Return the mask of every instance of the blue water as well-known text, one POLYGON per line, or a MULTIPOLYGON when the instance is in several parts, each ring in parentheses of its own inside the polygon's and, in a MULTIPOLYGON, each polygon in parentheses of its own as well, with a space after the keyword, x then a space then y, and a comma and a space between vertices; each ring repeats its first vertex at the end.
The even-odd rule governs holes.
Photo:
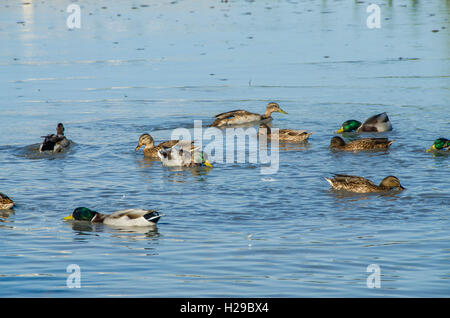
POLYGON ((0 213, 0 297, 101 297, 116 296, 149 297, 380 297, 448 297, 450 293, 450 207, 449 157, 424 153, 437 137, 449 137, 450 64, 449 1, 377 1, 381 9, 381 29, 366 28, 368 1, 155 1, 81 1, 81 29, 68 30, 66 23, 68 1, 3 1, 0 5, 0 107, 2 121, 0 139, 0 191, 15 199, 15 211, 0 213), (140 134, 150 132, 157 142, 167 140, 175 128, 193 129, 195 119, 208 126, 216 113, 242 108, 262 114, 268 101, 277 101, 289 115, 274 114, 273 127, 313 130, 308 146, 280 146, 278 171, 269 175, 261 174, 261 163, 216 162, 213 169, 175 170, 143 158, 142 152, 134 152, 140 134), (342 122, 351 118, 362 120, 386 110, 395 130, 382 135, 396 140, 389 151, 370 153, 333 153, 328 149, 329 141, 342 122), (107 213, 126 208, 153 208, 164 214, 156 229, 114 228, 99 224, 68 223, 61 219, 79 205, 107 213), (361 175, 378 183, 387 175, 396 175, 407 190, 393 195, 352 195, 332 192, 324 178, 335 173, 361 175), (54 132, 57 122, 64 122, 67 136, 76 143, 67 154, 43 156, 33 151, 45 134, 54 132), (81 288, 67 288, 69 264, 77 264, 81 271, 81 288), (380 288, 367 288, 368 265, 377 264, 381 270, 380 288))

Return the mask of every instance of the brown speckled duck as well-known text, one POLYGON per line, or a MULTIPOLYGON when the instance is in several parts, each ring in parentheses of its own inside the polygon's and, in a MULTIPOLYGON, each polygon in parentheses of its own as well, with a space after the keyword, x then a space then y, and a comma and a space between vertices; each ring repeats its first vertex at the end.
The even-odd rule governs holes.
POLYGON ((340 190, 344 190, 352 192, 360 193, 377 192, 382 192, 394 190, 403 190, 405 189, 400 183, 399 179, 394 176, 389 176, 385 178, 381 181, 380 185, 377 185, 371 181, 362 177, 341 174, 337 174, 332 178, 325 178, 330 184, 333 189, 340 190))
POLYGON ((377 150, 388 149, 394 141, 394 140, 389 141, 388 138, 362 138, 346 143, 340 136, 336 136, 331 139, 330 148, 334 150, 355 151, 373 150, 377 150))
POLYGON ((5 210, 13 208, 14 204, 13 200, 11 199, 6 195, 0 192, 0 210, 5 210))
POLYGON ((235 110, 219 114, 214 117, 216 117, 215 121, 211 125, 211 127, 222 127, 260 122, 268 122, 272 119, 271 114, 274 112, 279 112, 281 113, 286 114, 288 113, 282 110, 278 104, 274 102, 270 102, 267 106, 264 115, 253 113, 243 110, 235 110))
POLYGON ((170 148, 177 144, 180 140, 171 140, 164 142, 161 143, 156 146, 154 145, 154 141, 153 137, 149 134, 147 133, 143 133, 139 138, 138 145, 135 149, 135 151, 137 151, 143 146, 145 147, 143 153, 144 151, 144 156, 150 158, 155 159, 159 159, 158 154, 159 150, 164 148, 165 147, 170 148))
MULTIPOLYGON (((303 142, 307 141, 307 140, 312 133, 312 132, 309 133, 305 130, 280 129, 279 129, 278 133, 279 141, 286 142, 296 143, 299 142, 303 142)), ((266 136, 269 140, 271 137, 271 128, 266 124, 263 123, 259 125, 259 129, 258 132, 259 136, 266 136)))

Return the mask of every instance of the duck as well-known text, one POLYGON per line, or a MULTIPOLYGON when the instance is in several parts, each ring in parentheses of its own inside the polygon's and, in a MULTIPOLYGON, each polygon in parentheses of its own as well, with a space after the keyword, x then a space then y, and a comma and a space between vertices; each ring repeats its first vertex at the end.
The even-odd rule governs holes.
POLYGON ((363 138, 359 139, 346 143, 343 138, 338 136, 334 136, 330 142, 330 148, 334 150, 354 151, 367 150, 377 150, 388 149, 395 140, 388 140, 388 138, 363 138))
POLYGON ((430 148, 426 150, 426 152, 437 151, 446 151, 450 152, 450 140, 445 138, 441 138, 443 137, 436 139, 433 144, 430 148))
MULTIPOLYGON (((278 129, 278 137, 279 141, 290 142, 294 143, 295 142, 303 142, 307 141, 307 140, 312 133, 312 132, 309 133, 305 130, 282 129, 278 129)), ((261 136, 267 136, 268 139, 271 139, 271 129, 267 124, 263 123, 262 122, 259 126, 258 134, 261 136)))
POLYGON ((14 204, 13 200, 3 193, 0 192, 0 210, 5 210, 12 209, 14 205, 14 204))
POLYGON ((252 113, 245 110, 235 110, 219 114, 215 116, 215 121, 209 127, 223 127, 235 125, 248 124, 258 122, 268 122, 272 119, 271 114, 274 112, 279 112, 283 114, 287 114, 287 112, 281 109, 279 105, 274 102, 270 102, 267 106, 264 114, 262 115, 256 113, 252 113))
POLYGON ((365 132, 384 132, 392 130, 392 125, 386 112, 384 112, 373 116, 369 118, 362 124, 356 120, 347 120, 342 124, 340 129, 336 131, 336 133, 351 132, 358 132, 356 133, 365 132))
POLYGON ((399 179, 394 176, 388 176, 383 179, 379 185, 377 185, 371 181, 363 177, 341 174, 337 174, 332 178, 325 178, 325 180, 329 182, 332 188, 338 190, 344 190, 352 192, 360 193, 379 192, 383 192, 393 190, 403 190, 405 189, 400 183, 399 179))
POLYGON ((169 148, 174 146, 180 141, 178 140, 171 140, 163 142, 155 146, 153 137, 149 134, 147 133, 143 133, 139 138, 138 145, 135 149, 135 151, 138 151, 143 145, 144 147, 144 156, 150 158, 155 159, 159 159, 158 152, 158 151, 164 147, 169 147, 169 148))
POLYGON ((205 166, 209 168, 213 167, 209 161, 206 154, 202 151, 198 151, 199 147, 193 147, 189 141, 181 141, 172 147, 164 147, 158 151, 158 155, 163 165, 163 166, 174 167, 198 167, 205 166))
POLYGON ((85 207, 77 207, 69 216, 62 218, 67 221, 73 220, 80 221, 87 221, 93 223, 102 223, 107 225, 118 226, 155 226, 162 215, 155 210, 137 209, 130 209, 120 210, 110 214, 104 214, 85 207))
POLYGON ((49 151, 52 152, 56 153, 64 151, 64 149, 69 147, 70 146, 70 142, 66 137, 64 133, 65 129, 63 124, 62 123, 58 123, 56 129, 56 134, 51 134, 41 137, 45 139, 44 140, 41 144, 39 148, 39 152, 49 151))

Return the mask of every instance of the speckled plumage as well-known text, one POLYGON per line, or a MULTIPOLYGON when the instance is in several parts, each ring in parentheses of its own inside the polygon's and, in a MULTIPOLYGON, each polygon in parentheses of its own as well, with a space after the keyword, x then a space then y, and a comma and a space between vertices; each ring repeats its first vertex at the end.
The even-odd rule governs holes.
POLYGON ((340 174, 336 174, 333 178, 325 178, 330 184, 333 189, 340 190, 344 190, 352 192, 362 193, 375 192, 381 192, 393 190, 403 190, 404 188, 400 183, 397 177, 393 176, 389 176, 385 178, 381 181, 380 185, 377 185, 371 181, 363 177, 340 174))
POLYGON ((39 148, 39 152, 50 151, 56 153, 64 151, 64 149, 70 146, 70 140, 68 140, 64 134, 65 129, 62 123, 58 123, 56 130, 56 134, 50 134, 46 136, 42 136, 44 139, 39 148))
MULTIPOLYGON (((278 129, 278 135, 279 141, 290 142, 294 143, 297 142, 303 142, 307 141, 307 140, 312 133, 309 133, 305 130, 282 129, 278 129)), ((272 134, 271 133, 271 128, 267 125, 263 123, 264 124, 260 124, 258 132, 259 136, 265 136, 269 139, 271 139, 272 134)))
POLYGON ((164 148, 167 147, 172 147, 177 144, 180 140, 171 140, 163 142, 155 146, 153 137, 149 134, 145 133, 140 136, 138 143, 138 145, 135 149, 136 151, 138 150, 143 146, 145 147, 143 151, 145 157, 151 158, 154 159, 159 159, 158 152, 159 150, 164 148))
POLYGON ((340 136, 336 136, 331 139, 330 148, 334 150, 354 151, 375 150, 379 150, 388 149, 394 141, 394 140, 389 141, 388 138, 362 138, 346 143, 340 136))
POLYGON ((279 112, 284 114, 288 114, 276 103, 272 102, 267 105, 265 113, 262 115, 256 113, 252 113, 245 110, 235 110, 219 114, 215 116, 216 118, 214 122, 209 126, 214 127, 224 127, 229 126, 246 124, 260 122, 268 122, 272 119, 271 114, 274 112, 279 112))
POLYGON ((6 195, 0 192, 0 210, 5 210, 13 208, 14 204, 13 200, 11 199, 6 195))

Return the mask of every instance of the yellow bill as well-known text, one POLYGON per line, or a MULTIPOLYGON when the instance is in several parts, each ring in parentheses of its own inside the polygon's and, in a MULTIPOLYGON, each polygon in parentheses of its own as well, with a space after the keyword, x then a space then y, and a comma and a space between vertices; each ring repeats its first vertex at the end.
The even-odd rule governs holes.
POLYGON ((288 114, 288 113, 280 108, 279 111, 280 113, 284 114, 288 114))
POLYGON ((430 147, 430 148, 426 150, 426 152, 430 152, 436 150, 436 148, 434 144, 430 147))
POLYGON ((135 149, 135 151, 138 151, 142 146, 142 144, 138 145, 135 149))
POLYGON ((207 160, 205 160, 203 164, 208 167, 212 168, 213 167, 211 163, 207 160))
POLYGON ((69 216, 62 218, 65 220, 73 220, 73 217, 71 213, 69 216))
POLYGON ((344 128, 342 126, 340 129, 336 131, 336 133, 340 133, 344 132, 344 128))

